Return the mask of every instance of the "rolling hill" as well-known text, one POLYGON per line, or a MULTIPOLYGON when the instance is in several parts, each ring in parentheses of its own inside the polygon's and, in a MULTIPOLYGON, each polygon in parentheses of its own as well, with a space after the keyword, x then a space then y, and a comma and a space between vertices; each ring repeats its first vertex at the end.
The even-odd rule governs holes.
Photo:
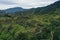
POLYGON ((5 11, 2 10, 2 11, 0 11, 0 14, 1 16, 0 16, 0 40, 60 40, 60 1, 58 1, 50 5, 44 7, 32 8, 31 9, 26 9, 24 11, 22 10, 23 8, 21 9, 18 8, 18 9, 17 8, 12 8, 12 9, 5 10, 7 11, 7 13, 5 11), (21 11, 20 11, 21 10, 21 11), (3 14, 2 13, 3 13, 3 14), (13 13, 14 13, 14 14, 13 13), (2 15, 1 14, 2 14, 2 15), (3 16, 2 16, 3 15, 3 16))

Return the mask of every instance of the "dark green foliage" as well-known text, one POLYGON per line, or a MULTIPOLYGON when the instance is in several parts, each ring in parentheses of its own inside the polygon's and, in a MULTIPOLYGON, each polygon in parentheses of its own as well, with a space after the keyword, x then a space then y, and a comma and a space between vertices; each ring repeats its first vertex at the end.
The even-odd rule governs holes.
MULTIPOLYGON (((0 17, 0 40, 60 40, 60 7, 59 4, 57 5, 57 1, 56 4, 52 4, 52 5, 47 6, 46 8, 45 7, 43 7, 39 9, 38 7, 37 9, 31 9, 28 11, 27 12, 22 12, 22 13, 21 12, 16 12, 15 14, 9 14, 9 13, 8 14, 4 14, 3 16, 1 15, 1 17, 0 17), (52 6, 55 5, 55 6, 52 6), (44 11, 42 12, 42 11, 44 11), (57 6, 56 5, 57 5, 57 6), (41 10, 40 9, 41 9, 41 10), (32 11, 33 10, 33 11, 32 11), (42 14, 43 13, 43 14, 42 14)), ((0 12, 2 14, 2 13, 0 12)), ((58 3, 59 3, 59 2, 58 3)))

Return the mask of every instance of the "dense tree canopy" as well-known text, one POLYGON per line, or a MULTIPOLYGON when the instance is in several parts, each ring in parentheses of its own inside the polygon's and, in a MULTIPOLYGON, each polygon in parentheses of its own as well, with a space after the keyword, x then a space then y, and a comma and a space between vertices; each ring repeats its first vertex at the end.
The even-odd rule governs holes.
POLYGON ((32 9, 30 9, 30 11, 26 11, 26 12, 17 12, 13 14, 11 13, 11 14, 10 13, 4 14, 4 13, 2 14, 2 12, 0 12, 0 14, 1 16, 0 16, 0 40, 60 40, 60 6, 56 4, 53 5, 57 5, 57 7, 56 6, 52 6, 53 4, 43 8, 42 9, 41 8, 39 9, 38 7, 37 9, 33 9, 34 11, 32 11, 32 9), (51 9, 50 9, 51 8, 51 9), (41 10, 40 10, 41 9, 41 10))

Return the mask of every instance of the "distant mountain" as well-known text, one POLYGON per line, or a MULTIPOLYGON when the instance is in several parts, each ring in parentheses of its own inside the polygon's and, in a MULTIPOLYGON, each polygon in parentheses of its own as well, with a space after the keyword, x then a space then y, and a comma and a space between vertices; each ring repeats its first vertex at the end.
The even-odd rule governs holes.
POLYGON ((50 13, 56 11, 58 9, 60 9, 60 1, 58 1, 54 3, 43 8, 40 12, 41 13, 50 13))
POLYGON ((50 13, 56 11, 58 9, 60 9, 60 1, 56 1, 56 2, 47 6, 43 7, 39 7, 35 9, 31 9, 33 10, 33 12, 37 13, 41 14, 39 13, 43 14, 50 13))
POLYGON ((16 12, 26 10, 20 7, 13 7, 15 8, 11 8, 4 10, 6 13, 15 13, 16 12))
POLYGON ((0 10, 0 17, 4 15, 6 13, 4 11, 0 10))
POLYGON ((6 13, 16 13, 14 12, 19 13, 26 13, 26 14, 30 13, 31 15, 31 13, 38 14, 42 14, 51 13, 57 10, 58 9, 60 9, 60 1, 56 1, 56 2, 47 6, 43 7, 34 8, 28 9, 24 9, 20 7, 16 7, 7 9, 5 10, 1 10, 4 11, 6 13))
POLYGON ((60 11, 60 1, 57 1, 47 6, 43 7, 34 8, 28 9, 27 10, 23 12, 24 11, 20 12, 20 11, 16 13, 20 14, 18 13, 23 13, 27 15, 28 14, 32 14, 30 13, 37 14, 42 14, 53 13, 56 11, 60 11))
POLYGON ((24 9, 19 7, 11 8, 6 10, 0 10, 0 40, 60 40, 60 1, 58 1, 50 5, 44 7, 32 8, 31 9, 24 9), (5 12, 7 12, 5 13, 5 12), (7 13, 7 14, 6 14, 7 13), (10 13, 10 14, 9 13, 10 13))

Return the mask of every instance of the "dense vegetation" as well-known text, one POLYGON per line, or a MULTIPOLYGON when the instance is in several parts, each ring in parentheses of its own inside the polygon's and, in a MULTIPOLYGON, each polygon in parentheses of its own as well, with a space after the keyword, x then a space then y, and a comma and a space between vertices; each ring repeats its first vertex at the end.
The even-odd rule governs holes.
MULTIPOLYGON (((43 8, 45 10, 44 14, 43 12, 40 12, 39 10, 36 11, 35 9, 35 12, 30 13, 30 12, 27 12, 28 13, 24 12, 24 13, 21 13, 21 12, 16 12, 16 14, 13 14, 11 13, 12 14, 8 13, 8 14, 4 14, 4 15, 0 16, 0 40, 60 40, 60 6, 57 7, 55 6, 56 8, 54 9, 54 6, 53 9, 50 9, 50 10, 46 11, 47 10, 47 8, 46 9, 45 8, 43 8), (52 11, 51 10, 52 10, 52 11), (26 13, 26 14, 25 14, 26 13)), ((0 12, 0 15, 1 15, 2 12, 0 12)), ((51 8, 51 7, 50 7, 51 5, 48 8, 50 7, 51 8)), ((42 9, 41 11, 43 11, 42 9)), ((37 8, 38 9, 38 8, 37 8)))

